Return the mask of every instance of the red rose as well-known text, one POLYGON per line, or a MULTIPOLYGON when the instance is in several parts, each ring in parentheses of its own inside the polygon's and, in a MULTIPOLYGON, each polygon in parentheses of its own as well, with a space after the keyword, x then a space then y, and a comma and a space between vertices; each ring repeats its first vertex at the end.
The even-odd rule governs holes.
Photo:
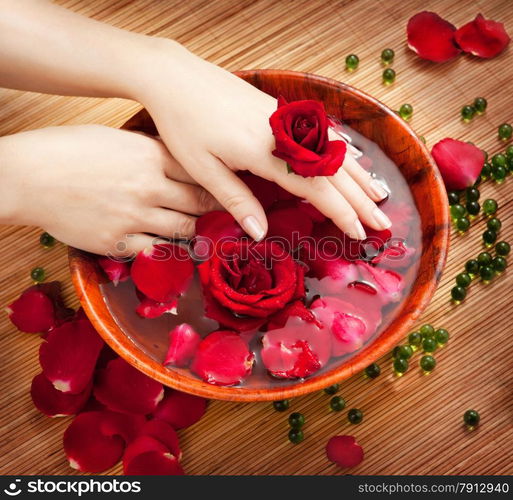
POLYGON ((305 293, 302 266, 293 260, 280 244, 266 240, 257 244, 247 241, 225 242, 217 246, 212 257, 198 266, 199 273, 206 305, 206 315, 224 326, 240 331, 249 330, 261 326, 269 316, 280 310, 292 300, 304 297, 305 293))
POLYGON ((304 100, 287 103, 281 96, 278 100, 278 109, 270 117, 270 123, 275 140, 276 148, 273 152, 274 156, 284 160, 295 173, 304 177, 323 176, 330 176, 335 174, 342 165, 346 151, 346 143, 342 141, 329 141, 328 136, 329 121, 322 103, 314 100, 304 100))

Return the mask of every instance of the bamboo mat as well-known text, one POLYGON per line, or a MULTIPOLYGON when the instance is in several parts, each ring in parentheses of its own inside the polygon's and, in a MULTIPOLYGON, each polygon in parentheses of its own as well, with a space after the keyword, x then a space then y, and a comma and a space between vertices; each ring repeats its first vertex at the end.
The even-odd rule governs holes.
MULTIPOLYGON (((464 237, 453 234, 448 263, 440 286, 422 321, 449 329, 452 339, 436 356, 438 367, 428 378, 415 366, 399 380, 392 375, 390 358, 381 360, 382 375, 372 382, 358 375, 344 382, 340 392, 351 407, 363 409, 365 421, 357 427, 346 422, 346 412, 333 413, 328 410, 329 397, 321 392, 293 400, 290 411, 301 411, 306 415, 305 441, 297 446, 287 442, 287 415, 274 412, 269 404, 243 404, 212 402, 204 419, 182 434, 185 470, 190 474, 346 474, 328 462, 323 451, 328 438, 336 434, 353 433, 365 450, 366 458, 351 474, 513 474, 513 342, 511 334, 512 269, 488 286, 474 284, 466 301, 455 308, 448 299, 455 275, 461 270, 465 261, 481 251, 482 219, 464 237), (462 426, 462 415, 470 407, 480 411, 483 423, 472 433, 462 426)), ((464 57, 440 66, 419 60, 405 45, 406 20, 421 9, 435 10, 459 27, 479 13, 504 22, 513 35, 513 11, 510 0, 464 1, 283 0, 160 1, 156 0, 59 0, 69 8, 123 28, 177 39, 196 53, 229 70, 256 68, 277 68, 311 72, 341 80, 372 94, 394 109, 407 102, 414 106, 413 128, 426 138, 429 146, 446 136, 472 141, 493 154, 500 149, 496 126, 505 121, 513 122, 512 49, 495 60, 483 62, 464 57), (382 87, 379 55, 386 46, 395 49, 397 80, 392 87, 382 87), (477 96, 487 97, 489 104, 486 114, 465 125, 459 119, 459 109, 477 96), (353 52, 360 56, 360 68, 350 75, 344 71, 344 56, 353 52)), ((71 474, 61 448, 61 437, 70 419, 49 419, 36 412, 29 397, 30 380, 38 371, 37 354, 40 338, 17 332, 2 313, 0 320, 1 355, 0 384, 0 473, 5 474, 71 474)), ((0 135, 44 126, 95 122, 119 127, 139 106, 127 101, 60 97, 0 90, 0 135)), ((69 303, 76 303, 69 278, 65 248, 61 245, 47 251, 38 246, 39 229, 3 226, 0 231, 3 258, 0 263, 0 307, 8 305, 30 282, 29 271, 38 264, 46 268, 48 279, 62 279, 69 303)), ((481 187, 482 198, 493 197, 500 201, 499 216, 504 224, 499 238, 513 242, 513 177, 500 187, 488 182, 481 187)))

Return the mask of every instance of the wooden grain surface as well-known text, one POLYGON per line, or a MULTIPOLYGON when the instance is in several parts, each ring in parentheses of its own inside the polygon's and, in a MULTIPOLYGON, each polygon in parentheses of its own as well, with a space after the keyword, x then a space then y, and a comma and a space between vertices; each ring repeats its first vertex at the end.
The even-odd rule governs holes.
MULTIPOLYGON (((512 271, 508 271, 491 285, 474 284, 465 303, 456 307, 447 300, 451 286, 464 261, 481 251, 482 220, 477 220, 465 237, 453 234, 449 259, 441 284, 422 320, 450 330, 450 344, 435 354, 439 365, 430 376, 423 376, 416 366, 399 379, 392 376, 389 357, 380 361, 384 373, 373 382, 358 375, 343 383, 340 391, 350 406, 362 409, 365 416, 361 425, 353 427, 345 421, 346 413, 335 414, 328 410, 329 397, 321 392, 293 400, 291 409, 306 414, 305 441, 296 447, 287 441, 286 415, 274 412, 268 403, 254 404, 212 402, 206 415, 198 424, 181 433, 185 468, 189 474, 344 474, 325 459, 324 445, 335 434, 353 433, 365 450, 366 459, 352 474, 513 474, 513 342, 511 333, 512 271), (482 424, 471 433, 462 426, 461 416, 468 407, 481 411, 482 424)), ((513 120, 512 49, 493 61, 478 61, 466 56, 441 66, 418 60, 405 46, 405 27, 408 17, 423 9, 435 10, 458 26, 480 13, 504 22, 508 31, 513 34, 513 11, 510 0, 465 1, 281 0, 160 1, 156 0, 59 0, 62 5, 95 18, 136 31, 175 38, 200 55, 228 69, 273 68, 312 72, 347 82, 375 96, 396 110, 404 101, 412 104, 415 110, 412 127, 426 138, 429 146, 446 136, 472 141, 494 154, 502 147, 495 134, 499 123, 513 120), (387 46, 396 50, 397 82, 389 88, 381 85, 380 51, 387 46), (459 109, 480 94, 489 100, 488 112, 467 125, 459 121, 459 109), (359 54, 361 67, 351 75, 344 71, 344 57, 351 52, 359 54)), ((38 371, 37 353, 39 337, 17 332, 3 313, 0 317, 0 474, 71 474, 61 448, 61 437, 70 419, 47 419, 33 408, 29 394, 30 381, 38 371)), ((139 107, 127 101, 60 97, 0 90, 0 135, 51 125, 94 123, 119 126, 139 107)), ((66 249, 61 245, 47 251, 38 246, 39 229, 1 226, 0 307, 6 306, 30 283, 29 270, 39 264, 47 270, 48 279, 62 279, 69 304, 75 304, 67 266, 66 249)), ((488 182, 481 187, 482 197, 494 197, 500 202, 501 239, 513 240, 512 176, 501 187, 488 182)))

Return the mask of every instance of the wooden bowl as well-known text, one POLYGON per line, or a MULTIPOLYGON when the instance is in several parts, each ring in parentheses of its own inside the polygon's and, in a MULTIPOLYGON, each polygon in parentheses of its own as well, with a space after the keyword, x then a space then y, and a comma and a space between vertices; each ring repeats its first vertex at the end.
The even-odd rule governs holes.
MULTIPOLYGON (((421 217, 423 251, 416 280, 400 311, 385 330, 359 352, 342 364, 323 373, 285 387, 258 389, 247 387, 221 387, 208 384, 183 372, 176 372, 168 369, 132 341, 114 320, 106 304, 100 285, 105 280, 93 256, 70 247, 69 255, 72 278, 83 308, 101 336, 123 358, 151 377, 170 387, 208 398, 241 401, 263 401, 290 398, 322 389, 358 373, 390 351, 403 339, 432 297, 444 267, 448 245, 449 217, 446 192, 440 175, 426 147, 404 121, 379 101, 354 88, 330 79, 303 73, 273 70, 238 71, 237 75, 263 91, 275 96, 282 94, 290 100, 307 99, 322 100, 329 114, 340 117, 351 127, 378 144, 397 165, 408 182, 421 217)), ((156 133, 154 125, 146 110, 141 110, 127 122, 123 128, 142 130, 149 133, 156 133)))

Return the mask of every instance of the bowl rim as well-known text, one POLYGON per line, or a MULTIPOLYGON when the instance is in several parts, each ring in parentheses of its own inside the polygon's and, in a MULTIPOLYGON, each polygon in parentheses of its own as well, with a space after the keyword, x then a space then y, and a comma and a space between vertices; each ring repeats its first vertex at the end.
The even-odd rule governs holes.
MULTIPOLYGON (((284 387, 266 388, 250 388, 212 385, 167 369, 144 352, 126 335, 112 318, 105 302, 99 285, 102 278, 92 254, 70 247, 68 252, 72 281, 80 301, 82 307, 97 331, 107 344, 124 359, 147 375, 169 387, 210 399, 249 402, 281 400, 296 397, 320 390, 346 379, 363 370, 395 347, 429 304, 439 282, 447 257, 449 238, 449 212, 447 207, 440 215, 441 223, 437 225, 432 244, 438 246, 439 252, 433 263, 430 280, 426 280, 413 308, 406 309, 407 300, 401 314, 401 322, 376 346, 376 341, 393 325, 391 324, 363 349, 339 366, 315 376, 284 387), (105 321, 109 316, 112 321, 105 321)), ((268 70, 246 70, 234 72, 238 77, 250 77, 257 74, 259 78, 273 76, 285 76, 291 79, 307 79, 348 91, 357 97, 368 101, 400 124, 405 133, 419 145, 427 163, 432 168, 432 189, 431 193, 436 205, 444 207, 447 194, 440 174, 426 146, 404 120, 397 116, 395 112, 375 98, 351 86, 323 76, 301 72, 270 69, 268 70)))

